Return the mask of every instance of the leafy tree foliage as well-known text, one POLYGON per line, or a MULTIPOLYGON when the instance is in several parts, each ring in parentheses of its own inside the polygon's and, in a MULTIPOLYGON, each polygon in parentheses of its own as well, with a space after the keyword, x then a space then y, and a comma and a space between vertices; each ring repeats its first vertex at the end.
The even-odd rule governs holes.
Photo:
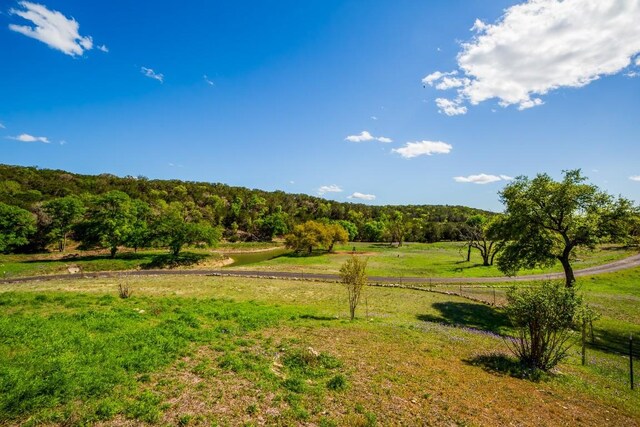
POLYGON ((289 231, 288 222, 288 215, 282 211, 281 207, 277 206, 275 212, 255 221, 254 224, 258 238, 261 240, 271 241, 276 236, 280 236, 285 234, 289 231))
POLYGON ((364 224, 362 232, 360 233, 363 237, 365 241, 369 241, 376 242, 382 241, 383 236, 386 228, 384 221, 369 221, 364 224))
POLYGON ((119 191, 111 191, 99 197, 95 200, 88 214, 88 221, 81 238, 85 244, 91 245, 97 242, 103 246, 109 248, 111 257, 115 257, 119 246, 124 245, 129 237, 133 229, 135 221, 135 209, 130 197, 126 193, 119 191))
POLYGON ((352 222, 347 220, 338 220, 337 223, 341 226, 347 231, 348 235, 348 241, 354 241, 356 238, 358 234, 358 229, 356 225, 352 222))
POLYGON ((178 256, 182 248, 186 245, 194 245, 211 246, 218 242, 221 236, 219 229, 202 220, 194 206, 177 202, 173 202, 164 208, 154 228, 156 237, 158 243, 164 246, 168 246, 173 256, 178 256))
POLYGON ((48 234, 51 239, 58 242, 58 248, 60 252, 65 252, 67 240, 75 225, 77 225, 83 217, 85 210, 82 200, 74 195, 64 197, 50 200, 43 205, 43 209, 49 217, 50 220, 48 228, 49 230, 48 234))
POLYGON ((150 206, 146 203, 138 199, 133 199, 131 202, 131 207, 134 218, 132 226, 130 231, 127 235, 124 242, 125 246, 132 248, 137 252, 138 249, 148 247, 152 245, 154 237, 151 225, 153 221, 153 213, 150 206))
POLYGON ((349 242, 349 235, 345 228, 338 223, 332 223, 325 226, 328 237, 329 244, 328 248, 328 252, 333 252, 334 245, 337 243, 341 243, 343 244, 349 242))
POLYGON ((566 286, 571 286, 575 280, 571 262, 576 247, 594 248, 596 244, 607 240, 622 239, 628 231, 628 225, 632 212, 632 205, 628 200, 621 198, 616 199, 600 190, 594 185, 586 183, 586 179, 579 170, 565 171, 562 181, 556 182, 546 174, 540 174, 531 180, 525 177, 520 177, 504 188, 500 195, 505 208, 505 215, 496 234, 501 238, 508 241, 498 260, 498 268, 507 274, 513 275, 521 267, 549 266, 560 260, 565 273, 566 286))
POLYGON ((327 247, 330 245, 331 241, 326 225, 316 221, 308 221, 300 225, 296 225, 291 233, 285 237, 286 246, 298 252, 304 251, 306 250, 308 254, 312 253, 314 248, 323 247, 327 247))
POLYGON ((29 238, 36 230, 36 222, 34 216, 29 212, 23 209, 0 202, 0 252, 4 253, 8 253, 29 243, 29 238))

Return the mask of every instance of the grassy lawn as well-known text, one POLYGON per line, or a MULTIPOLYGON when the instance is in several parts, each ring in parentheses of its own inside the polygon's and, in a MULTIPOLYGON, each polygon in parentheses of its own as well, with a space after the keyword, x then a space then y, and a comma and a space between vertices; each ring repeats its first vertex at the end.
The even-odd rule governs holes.
MULTIPOLYGON (((171 266, 162 263, 168 258, 166 250, 141 250, 136 252, 129 250, 119 251, 114 259, 109 258, 108 251, 81 251, 72 249, 64 253, 55 252, 40 254, 26 254, 6 255, 0 254, 0 278, 36 275, 59 274, 67 273, 69 267, 78 266, 85 272, 108 271, 116 271, 151 268, 167 268, 171 266)), ((252 242, 230 243, 224 242, 212 249, 201 249, 191 248, 185 251, 187 261, 190 253, 193 262, 183 262, 187 266, 193 268, 216 268, 221 266, 226 253, 235 258, 245 257, 249 258, 253 255, 258 261, 266 258, 262 251, 271 252, 269 250, 280 247, 279 243, 252 242)))
MULTIPOLYGON (((466 247, 462 243, 444 242, 434 244, 408 243, 399 248, 392 248, 385 244, 353 243, 336 247, 336 253, 330 254, 319 252, 311 256, 298 255, 290 253, 254 264, 245 265, 241 268, 248 269, 316 273, 338 273, 340 267, 350 255, 354 246, 357 252, 369 254, 368 268, 369 276, 392 276, 401 277, 405 276, 428 277, 495 277, 503 275, 495 266, 487 267, 482 266, 482 261, 477 251, 473 249, 470 263, 466 261, 466 247)), ((596 250, 579 252, 573 264, 575 269, 585 268, 614 261, 638 253, 637 249, 630 249, 617 246, 603 246, 596 250)), ((523 270, 518 274, 532 274, 563 271, 559 264, 547 270, 539 269, 523 270)))
MULTIPOLYGON (((177 264, 184 268, 221 268, 227 255, 236 262, 227 268, 298 272, 338 273, 340 267, 349 256, 354 246, 358 252, 367 254, 369 258, 368 269, 370 275, 380 276, 465 277, 496 277, 502 275, 496 267, 482 267, 479 255, 473 250, 471 262, 466 262, 466 250, 461 243, 439 243, 431 244, 409 243, 400 248, 392 248, 385 244, 353 243, 337 247, 336 253, 330 254, 319 252, 311 256, 298 256, 281 248, 278 243, 224 243, 212 250, 191 248, 185 253, 193 258, 177 264)), ((84 272, 131 270, 135 269, 175 267, 164 250, 146 250, 137 252, 127 251, 118 252, 115 259, 110 259, 105 251, 70 251, 66 254, 52 253, 29 255, 0 255, 0 278, 67 273, 69 267, 77 266, 84 272)), ((604 246, 596 250, 579 253, 574 263, 574 269, 584 268, 607 263, 635 254, 637 250, 613 246, 604 246)), ((562 271, 558 265, 550 269, 523 270, 519 274, 530 274, 562 271)))
MULTIPOLYGON (((344 290, 339 284, 212 277, 164 277, 160 276, 56 281, 7 285, 0 287, 0 424, 79 424, 240 425, 417 425, 637 425, 640 421, 640 393, 627 390, 624 359, 608 350, 590 349, 588 367, 580 366, 576 347, 556 373, 534 383, 508 374, 504 340, 497 334, 510 332, 506 316, 498 309, 453 296, 400 289, 368 288, 355 322, 349 322, 344 290), (117 284, 125 283, 135 291, 130 299, 117 299, 117 284)), ((637 308, 639 270, 625 275, 584 281, 593 301, 600 301, 603 307, 602 332, 640 326, 637 308)))

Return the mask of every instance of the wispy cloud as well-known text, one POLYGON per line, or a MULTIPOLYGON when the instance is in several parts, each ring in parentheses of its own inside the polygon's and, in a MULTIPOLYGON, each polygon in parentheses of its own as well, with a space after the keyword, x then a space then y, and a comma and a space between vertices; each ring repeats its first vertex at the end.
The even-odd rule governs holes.
POLYGON ((161 73, 157 73, 152 69, 145 67, 141 67, 141 73, 145 75, 146 77, 157 80, 161 83, 163 83, 164 79, 164 75, 161 73))
POLYGON ((444 98, 437 98, 435 101, 438 108, 440 112, 445 114, 448 116, 452 116, 466 114, 468 108, 462 105, 463 101, 460 99, 451 100, 444 98))
POLYGON ((369 117, 371 118, 370 119, 375 121, 378 120, 378 117, 374 115, 369 117))
POLYGON ((603 76, 619 73, 635 61, 635 66, 640 66, 640 57, 636 56, 640 51, 640 1, 601 0, 531 0, 507 8, 504 14, 494 25, 477 20, 471 29, 475 34, 470 41, 462 43, 462 48, 457 57, 457 70, 446 72, 437 71, 426 76, 422 82, 439 90, 456 90, 456 95, 450 99, 440 98, 436 101, 441 113, 449 115, 466 114, 465 103, 476 105, 490 99, 497 99, 503 108, 514 104, 521 110, 543 105, 543 100, 539 97, 559 88, 575 88, 582 87, 603 76))
POLYGON ((4 124, 0 122, 0 129, 5 129, 6 128, 4 124))
POLYGON ((338 185, 332 184, 333 185, 329 185, 321 186, 317 191, 318 195, 323 195, 326 193, 333 193, 342 192, 343 190, 338 185))
POLYGON ((7 138, 15 140, 22 142, 35 142, 50 143, 49 139, 47 137, 39 136, 33 136, 29 134, 24 133, 14 137, 12 136, 7 137, 7 138))
POLYGON ((364 194, 359 192, 355 192, 346 198, 350 199, 359 199, 364 200, 371 201, 376 199, 376 196, 372 194, 364 194))
POLYGON ((629 179, 633 181, 640 181, 640 175, 636 175, 634 176, 630 176, 629 179))
POLYGON ((384 143, 389 143, 394 141, 390 138, 384 136, 378 137, 372 135, 367 131, 363 131, 358 135, 351 135, 346 137, 345 140, 351 142, 357 142, 355 143, 361 142, 376 141, 384 143))
POLYGON ((203 75, 203 78, 206 83, 211 86, 215 86, 215 82, 213 80, 209 79, 207 75, 203 75))
POLYGON ((26 20, 31 22, 34 26, 26 25, 9 24, 9 29, 40 41, 55 49, 59 50, 68 55, 73 56, 81 55, 86 51, 91 50, 93 46, 93 41, 91 36, 81 36, 79 33, 79 23, 73 18, 68 18, 60 12, 54 10, 50 10, 46 7, 42 5, 25 1, 22 1, 18 3, 23 9, 10 9, 10 14, 18 16, 26 20))
POLYGON ((466 177, 462 176, 458 176, 453 178, 456 182, 464 183, 483 184, 487 184, 500 181, 508 181, 514 178, 507 175, 493 175, 481 173, 476 175, 470 175, 466 177))
POLYGON ((98 45, 97 49, 103 52, 107 53, 109 52, 109 48, 105 45, 104 44, 99 46, 98 45))
POLYGON ((392 152, 398 153, 403 157, 408 159, 424 155, 430 156, 434 154, 448 154, 452 150, 453 146, 445 142, 422 140, 424 141, 408 142, 402 148, 392 149, 392 152))

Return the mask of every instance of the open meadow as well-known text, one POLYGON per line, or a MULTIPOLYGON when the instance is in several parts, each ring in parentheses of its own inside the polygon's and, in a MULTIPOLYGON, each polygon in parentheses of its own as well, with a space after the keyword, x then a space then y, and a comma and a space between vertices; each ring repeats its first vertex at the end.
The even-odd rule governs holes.
MULTIPOLYGON (((341 266, 356 248, 355 254, 364 255, 368 258, 367 271, 372 276, 401 277, 499 277, 503 275, 496 266, 483 266, 481 257, 476 249, 472 250, 470 262, 466 262, 467 248, 464 242, 416 243, 406 243, 400 247, 394 247, 384 243, 365 243, 357 242, 335 247, 335 254, 320 250, 309 256, 287 252, 270 259, 262 259, 254 263, 244 264, 240 267, 236 267, 232 264, 227 267, 231 269, 240 268, 254 270, 295 272, 300 273, 338 273, 341 266)), ((593 251, 585 250, 579 251, 573 264, 575 270, 609 263, 638 253, 637 248, 630 248, 619 245, 602 245, 593 251)), ((562 267, 558 264, 550 268, 522 269, 518 275, 558 272, 562 271, 562 267)))
POLYGON ((368 287, 355 321, 350 323, 344 287, 335 283, 216 277, 129 277, 48 281, 1 285, 0 298, 0 425, 92 424, 101 425, 335 425, 640 425, 640 393, 629 390, 627 360, 614 351, 618 335, 640 332, 638 312, 640 268, 578 281, 587 299, 604 314, 595 325, 596 345, 588 349, 588 365, 581 367, 577 345, 572 348, 569 358, 550 374, 528 380, 506 348, 503 336, 512 332, 503 310, 452 295, 403 289, 368 287), (131 298, 118 299, 118 284, 133 290, 131 298))
MULTIPOLYGON (((467 250, 464 242, 416 243, 407 243, 400 247, 392 247, 388 244, 356 242, 337 246, 334 253, 323 251, 314 252, 311 256, 299 255, 274 243, 224 243, 212 250, 191 248, 176 259, 163 250, 120 251, 112 260, 106 251, 70 251, 66 253, 52 252, 40 254, 24 254, 0 255, 0 278, 6 278, 67 273, 70 268, 78 267, 81 272, 115 271, 167 268, 212 269, 220 268, 301 273, 338 273, 341 265, 349 258, 354 247, 357 254, 366 256, 368 260, 367 272, 372 276, 401 277, 497 277, 504 275, 494 266, 483 266, 482 261, 476 250, 472 250, 470 262, 466 261, 467 250)), ((573 265, 576 270, 604 264, 637 254, 638 249, 617 245, 603 245, 594 250, 579 250, 573 265)), ((559 264, 551 268, 521 269, 518 275, 559 272, 563 269, 559 264)))

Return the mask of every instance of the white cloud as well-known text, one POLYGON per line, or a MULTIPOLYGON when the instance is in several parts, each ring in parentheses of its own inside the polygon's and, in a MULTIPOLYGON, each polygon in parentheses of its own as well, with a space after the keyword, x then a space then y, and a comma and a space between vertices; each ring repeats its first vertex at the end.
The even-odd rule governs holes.
POLYGON ((399 154, 405 158, 411 158, 423 155, 442 154, 447 154, 453 149, 452 145, 439 141, 431 141, 423 140, 425 141, 407 142, 404 147, 393 149, 391 151, 399 154))
POLYGON ((445 73, 438 71, 437 71, 428 75, 422 79, 422 83, 426 85, 433 86, 434 82, 435 82, 446 76, 458 75, 458 71, 447 72, 445 73))
POLYGON ((473 105, 496 98, 501 106, 517 105, 520 110, 542 105, 543 101, 539 96, 563 87, 582 87, 603 76, 619 73, 634 62, 640 67, 640 28, 640 0, 530 0, 506 9, 504 14, 495 24, 487 24, 477 19, 471 30, 477 34, 469 41, 462 44, 462 48, 457 57, 458 69, 450 72, 437 71, 426 76, 421 82, 441 90, 456 89, 456 102, 451 100, 447 106, 442 100, 438 106, 443 114, 464 114, 462 103, 467 102, 473 105), (446 77, 457 74, 465 76, 458 78, 446 77))
POLYGON ((103 44, 103 45, 98 46, 97 49, 103 52, 108 53, 109 51, 109 50, 107 46, 103 44))
POLYGON ((0 123, 0 129, 5 129, 6 128, 3 123, 0 123))
POLYGON ((35 142, 50 143, 49 139, 46 137, 41 136, 39 137, 33 136, 29 134, 21 134, 15 137, 7 137, 10 139, 16 140, 22 142, 35 142))
POLYGON ((371 120, 378 120, 378 117, 376 116, 370 116, 371 120))
POLYGON ((295 181, 292 180, 288 182, 291 184, 295 184, 295 181))
POLYGON ((22 1, 18 4, 24 9, 10 9, 10 14, 19 16, 24 19, 32 22, 35 26, 10 24, 9 29, 40 41, 55 49, 59 50, 68 55, 73 56, 82 55, 84 51, 91 50, 93 46, 93 39, 89 36, 81 36, 78 31, 79 29, 79 23, 73 18, 68 18, 58 11, 48 9, 42 5, 25 1, 22 1))
POLYGON ((493 175, 481 173, 477 175, 470 175, 466 177, 462 176, 458 176, 453 178, 456 182, 466 183, 481 184, 487 184, 500 181, 507 180, 512 180, 513 178, 509 176, 505 175, 493 175))
POLYGON ((363 131, 358 135, 351 135, 346 137, 345 140, 351 142, 366 142, 375 140, 376 141, 384 143, 389 143, 394 141, 387 137, 382 136, 380 137, 376 137, 372 135, 367 131, 363 131))
POLYGON ((440 112, 445 114, 448 116, 452 116, 466 114, 467 110, 467 107, 463 106, 461 100, 457 99, 453 101, 445 98, 436 98, 436 104, 440 112))
POLYGON ((364 200, 371 201, 376 199, 376 196, 371 194, 365 194, 357 192, 355 192, 346 198, 351 199, 359 199, 364 200))
POLYGON ((465 86, 469 84, 470 80, 467 78, 447 77, 445 76, 439 80, 439 83, 435 85, 436 89, 441 90, 445 90, 465 86))
POLYGON ((67 143, 67 141, 66 140, 63 140, 59 141, 59 144, 62 145, 66 145, 67 143))
POLYGON ((635 181, 640 181, 640 175, 636 175, 634 176, 630 176, 629 179, 635 181))
POLYGON ((215 86, 215 82, 209 79, 207 75, 205 75, 207 74, 203 75, 203 78, 206 83, 211 86, 215 86))
POLYGON ((145 76, 156 80, 160 82, 161 83, 163 83, 164 79, 164 75, 160 73, 157 73, 152 69, 145 67, 141 67, 141 73, 145 75, 145 76))
POLYGON ((338 192, 342 192, 343 190, 338 186, 334 184, 333 185, 329 185, 321 186, 317 191, 319 195, 324 195, 325 193, 338 192))

